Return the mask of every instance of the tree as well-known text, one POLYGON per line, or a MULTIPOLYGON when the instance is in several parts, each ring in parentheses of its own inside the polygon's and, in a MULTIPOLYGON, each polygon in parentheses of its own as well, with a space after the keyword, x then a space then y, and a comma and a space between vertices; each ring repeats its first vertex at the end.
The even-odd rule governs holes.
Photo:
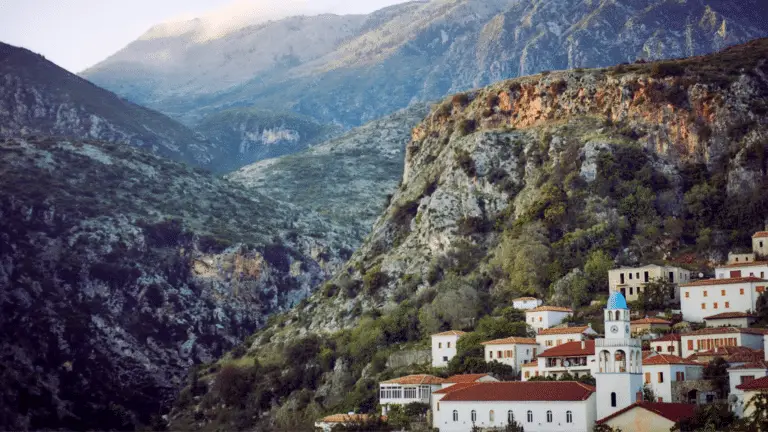
POLYGON ((648 402, 656 402, 657 398, 656 394, 655 393, 651 387, 647 385, 647 383, 643 385, 642 391, 643 401, 648 402))
POLYGON ((585 303, 589 300, 589 281, 579 269, 575 269, 552 285, 552 294, 553 302, 562 306, 568 306, 575 309, 585 303))
POLYGON ((692 417, 684 419, 674 425, 672 431, 686 432, 703 431, 719 431, 732 430, 731 427, 735 420, 735 416, 730 410, 727 404, 717 403, 719 404, 702 405, 697 407, 692 417))
POLYGON ((637 304, 641 310, 645 313, 653 311, 663 310, 668 302, 674 297, 675 289, 675 285, 664 278, 658 278, 652 280, 645 285, 639 296, 637 304))
POLYGON ((703 374, 704 379, 713 381, 719 390, 721 396, 727 395, 730 387, 730 382, 728 370, 729 365, 727 361, 721 357, 717 357, 709 363, 704 369, 703 374))
POLYGON ((436 287, 437 294, 432 303, 423 307, 419 313, 420 326, 423 334, 432 334, 443 328, 450 328, 455 329, 465 327, 468 320, 475 318, 480 304, 477 291, 464 280, 453 274, 449 274, 436 287))
POLYGON ((519 423, 515 420, 514 415, 513 413, 510 413, 507 423, 505 427, 504 432, 524 432, 524 427, 519 423))
POLYGON ((604 250, 600 249, 591 252, 584 266, 584 271, 589 282, 592 292, 603 292, 608 290, 608 273, 614 266, 614 261, 604 250))
POLYGON ((746 405, 745 411, 752 407, 751 413, 744 419, 746 430, 757 431, 768 431, 768 393, 763 392, 759 392, 752 397, 746 405))
POLYGON ((758 298, 756 302, 756 314, 758 318, 758 325, 768 325, 768 297, 764 291, 758 298))
POLYGON ((623 432, 622 429, 618 428, 613 428, 608 425, 604 424, 599 424, 594 427, 593 432, 623 432))

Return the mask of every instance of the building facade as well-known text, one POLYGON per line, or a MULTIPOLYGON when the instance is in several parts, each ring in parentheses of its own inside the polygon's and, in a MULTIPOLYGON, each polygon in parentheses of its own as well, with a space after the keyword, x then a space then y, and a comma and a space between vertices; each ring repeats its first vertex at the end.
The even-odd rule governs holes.
POLYGON ((752 238, 752 244, 753 252, 760 258, 768 258, 768 231, 762 231, 754 234, 752 238))
POLYGON ((513 300, 513 308, 520 310, 527 310, 536 308, 542 305, 542 300, 532 297, 521 297, 513 300))
POLYGON ((526 323, 535 330, 546 329, 560 324, 568 317, 572 315, 573 311, 569 308, 550 306, 540 306, 526 311, 526 323))
POLYGON ((738 327, 747 328, 757 321, 757 316, 751 313, 745 312, 726 312, 703 318, 707 327, 738 327))
MULTIPOLYGON (((595 345, 596 341, 591 340, 587 341, 579 341, 569 342, 546 350, 539 355, 536 370, 540 376, 558 378, 560 378, 567 373, 575 378, 590 375, 594 375, 597 369, 597 363, 595 360, 595 345)), ((526 381, 532 377, 523 377, 526 381)))
MULTIPOLYGON (((640 267, 625 267, 614 269, 609 271, 609 292, 620 292, 627 300, 632 301, 637 300, 645 285, 655 280, 661 279, 677 285, 681 283, 686 283, 690 281, 690 271, 678 267, 654 265, 647 265, 640 267)), ((670 293, 670 301, 679 299, 676 289, 674 293, 670 293)))
POLYGON ((696 281, 681 286, 681 309, 684 321, 693 322, 703 322, 705 317, 728 312, 738 312, 745 313, 756 310, 757 297, 764 291, 768 281, 754 277, 739 277, 738 278, 712 279, 696 281))
POLYGON ((734 367, 728 368, 730 387, 730 395, 728 401, 732 411, 737 417, 742 417, 745 409, 745 392, 739 387, 755 380, 768 376, 768 362, 764 361, 759 361, 734 367))
POLYGON ((723 266, 717 267, 715 271, 717 279, 722 279, 750 277, 754 277, 764 279, 768 276, 768 261, 754 261, 756 262, 742 263, 736 263, 723 266))
POLYGON ((650 341, 650 348, 652 352, 674 355, 679 357, 682 356, 681 343, 681 335, 676 333, 672 333, 650 341))
POLYGON ((442 388, 443 379, 430 375, 410 375, 382 382, 379 384, 380 388, 379 396, 382 409, 382 415, 388 415, 390 405, 407 405, 414 402, 431 405, 431 401, 432 393, 442 388))
POLYGON ((763 349, 766 329, 727 327, 721 328, 707 328, 681 335, 681 341, 682 357, 687 358, 692 355, 702 352, 711 351, 717 348, 734 347, 744 347, 759 350, 763 349))
POLYGON ((662 330, 665 331, 670 329, 672 324, 671 321, 655 317, 647 317, 640 319, 634 320, 630 322, 630 326, 632 335, 635 336, 642 334, 650 334, 656 331, 662 330))
POLYGON ((677 356, 665 354, 659 354, 647 358, 643 360, 643 369, 644 385, 648 386, 653 392, 657 398, 656 402, 666 402, 671 403, 684 401, 679 401, 672 391, 673 383, 681 381, 702 379, 704 364, 702 364, 687 360, 677 356))
POLYGON ((636 403, 605 418, 598 421, 598 425, 605 425, 615 430, 645 432, 667 432, 671 430, 675 424, 684 419, 692 417, 695 412, 695 405, 684 403, 666 403, 636 402, 636 403))
POLYGON ((450 360, 456 355, 458 339, 466 333, 462 331, 458 331, 453 330, 431 335, 431 342, 432 364, 433 367, 447 367, 450 360))
POLYGON ((520 371, 523 364, 531 361, 537 357, 539 346, 536 340, 532 338, 509 337, 511 338, 499 339, 481 343, 484 347, 486 362, 496 361, 513 367, 516 371, 520 371))

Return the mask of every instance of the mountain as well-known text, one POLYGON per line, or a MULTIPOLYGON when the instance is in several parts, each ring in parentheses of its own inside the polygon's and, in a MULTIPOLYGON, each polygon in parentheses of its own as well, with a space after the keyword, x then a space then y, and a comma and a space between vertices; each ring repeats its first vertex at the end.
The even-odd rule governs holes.
POLYGON ((211 163, 210 144, 199 135, 177 122, 161 114, 126 101, 55 65, 41 56, 24 49, 0 43, 0 138, 5 137, 40 135, 66 136, 78 139, 94 139, 127 144, 147 149, 163 156, 195 165, 207 166, 211 163))
POLYGON ((181 392, 170 415, 170 428, 187 430, 252 429, 303 430, 327 413, 376 411, 379 381, 425 369, 402 360, 428 346, 429 335, 445 329, 472 330, 472 336, 461 341, 447 373, 488 372, 480 341, 526 333, 526 326, 510 300, 521 295, 535 295, 551 304, 575 307, 575 323, 592 323, 598 332, 607 290, 607 272, 612 266, 654 262, 673 262, 704 273, 732 247, 750 244, 751 233, 763 228, 768 207, 768 120, 768 39, 761 39, 711 55, 672 61, 630 64, 601 69, 550 72, 496 83, 483 89, 457 94, 438 104, 414 130, 407 148, 402 182, 364 243, 340 271, 307 301, 279 317, 251 338, 252 343, 193 373, 191 385, 181 392))
POLYGON ((245 167, 228 175, 228 179, 279 201, 290 202, 298 208, 305 209, 326 216, 330 223, 349 230, 352 234, 348 240, 358 246, 369 232, 385 203, 387 196, 395 190, 402 175, 405 147, 410 137, 411 131, 428 112, 427 105, 417 104, 412 107, 352 130, 346 134, 318 145, 308 150, 284 157, 265 160, 245 167))
POLYGON ((0 311, 0 428, 10 430, 128 430, 151 423, 151 416, 167 410, 190 366, 215 360, 266 322, 267 315, 295 306, 344 262, 337 252, 351 247, 348 232, 337 232, 319 216, 298 210, 205 172, 120 143, 31 136, 0 140, 0 311))
POLYGON ((253 106, 305 114, 319 121, 353 127, 381 117, 418 101, 438 100, 448 94, 486 85, 495 81, 548 70, 605 66, 642 59, 651 60, 699 55, 768 35, 768 6, 760 0, 727 3, 704 0, 599 0, 488 0, 437 0, 397 5, 363 17, 331 17, 292 18, 243 29, 214 41, 189 42, 192 33, 181 35, 183 48, 177 48, 175 40, 145 37, 83 74, 88 79, 131 99, 191 123, 212 112, 239 106, 253 106), (229 70, 239 61, 237 78, 221 77, 219 72, 204 74, 213 67, 229 70), (146 71, 160 49, 167 61, 146 71), (187 59, 204 61, 213 66, 202 66, 187 59), (279 61, 280 55, 289 56, 290 61, 279 61))
POLYGON ((341 129, 334 126, 321 124, 312 118, 289 112, 277 112, 263 109, 235 108, 206 116, 195 128, 210 141, 215 149, 212 164, 218 172, 226 173, 260 160, 298 152, 339 134, 341 129))

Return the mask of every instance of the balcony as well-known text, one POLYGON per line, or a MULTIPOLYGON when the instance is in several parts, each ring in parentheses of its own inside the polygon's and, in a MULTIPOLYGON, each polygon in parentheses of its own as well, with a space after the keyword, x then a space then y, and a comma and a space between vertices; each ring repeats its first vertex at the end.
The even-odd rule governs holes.
POLYGON ((614 348, 629 347, 638 348, 642 348, 642 342, 637 339, 596 339, 595 342, 595 348, 614 348))

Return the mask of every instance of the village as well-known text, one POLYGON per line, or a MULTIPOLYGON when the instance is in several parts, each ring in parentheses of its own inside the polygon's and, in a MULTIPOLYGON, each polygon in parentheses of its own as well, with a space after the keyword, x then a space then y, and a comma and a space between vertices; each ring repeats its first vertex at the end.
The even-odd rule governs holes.
MULTIPOLYGON (((676 266, 650 265, 618 268, 608 271, 609 296, 603 312, 604 334, 599 334, 590 323, 574 323, 569 319, 575 312, 569 308, 545 305, 540 298, 523 297, 513 300, 514 309, 523 310, 530 337, 511 337, 483 342, 485 361, 501 363, 514 369, 518 379, 502 381, 492 373, 462 374, 444 378, 429 374, 407 375, 379 383, 380 420, 385 421, 395 408, 400 409, 412 404, 428 407, 424 420, 429 427, 442 432, 524 430, 528 432, 581 431, 668 431, 677 424, 694 416, 697 408, 713 404, 725 405, 736 419, 752 415, 756 397, 768 391, 768 329, 756 327, 758 299, 768 284, 768 230, 752 235, 752 253, 729 253, 728 262, 715 267, 714 278, 707 279, 676 266), (669 288, 667 304, 672 305, 672 316, 641 316, 627 305, 642 295, 648 284, 659 283, 669 288), (727 381, 706 376, 705 370, 715 364, 727 371, 727 381)), ((431 335, 431 367, 444 369, 456 355, 459 340, 468 333, 456 329, 431 335)), ((325 431, 371 418, 363 414, 348 413, 330 416, 318 421, 316 427, 325 431)))

